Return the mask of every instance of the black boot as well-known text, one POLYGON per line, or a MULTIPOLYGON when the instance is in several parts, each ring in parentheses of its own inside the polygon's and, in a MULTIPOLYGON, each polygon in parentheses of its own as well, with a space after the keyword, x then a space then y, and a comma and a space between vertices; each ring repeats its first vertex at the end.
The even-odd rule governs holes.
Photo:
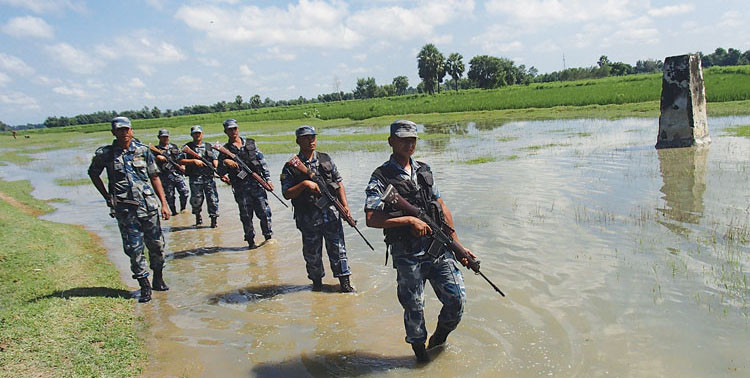
POLYGON ((169 204, 169 207, 171 211, 171 215, 173 216, 177 215, 177 213, 176 208, 174 204, 169 204))
POLYGON ((257 249, 258 247, 258 245, 253 241, 255 240, 251 240, 249 241, 248 242, 248 247, 250 250, 257 249))
POLYGON ((154 271, 153 282, 153 290, 158 291, 165 291, 169 290, 169 288, 163 280, 162 269, 155 269, 154 271))
POLYGON ((340 283, 340 291, 343 293, 351 293, 355 291, 353 287, 350 282, 350 276, 346 275, 348 276, 341 276, 339 277, 340 283))
POLYGON ((313 282, 312 287, 312 291, 317 292, 318 292, 322 291, 322 279, 314 279, 313 282))
POLYGON ((425 346, 423 343, 416 343, 411 345, 415 355, 418 363, 425 363, 430 362, 430 358, 426 351, 425 346))
POLYGON ((216 228, 217 226, 217 217, 215 216, 211 216, 210 219, 210 227, 212 228, 216 228))
POLYGON ((149 282, 147 277, 143 277, 138 279, 139 284, 141 288, 140 293, 140 298, 137 300, 141 303, 145 303, 150 301, 151 299, 151 286, 149 282))
POLYGON ((186 207, 188 197, 181 197, 180 200, 180 212, 184 211, 186 207))
POLYGON ((201 214, 195 214, 195 218, 196 220, 195 225, 198 226, 202 224, 202 219, 201 214))
POLYGON ((433 335, 429 339, 429 341, 427 349, 431 349, 444 344, 448 336, 451 331, 445 328, 438 325, 433 335))

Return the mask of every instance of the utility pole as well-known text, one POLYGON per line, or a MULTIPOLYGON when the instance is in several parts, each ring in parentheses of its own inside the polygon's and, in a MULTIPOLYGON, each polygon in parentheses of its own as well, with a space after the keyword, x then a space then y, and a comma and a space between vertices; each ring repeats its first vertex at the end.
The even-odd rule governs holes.
POLYGON ((563 70, 567 69, 566 68, 566 63, 565 56, 564 52, 562 56, 563 62, 563 70))

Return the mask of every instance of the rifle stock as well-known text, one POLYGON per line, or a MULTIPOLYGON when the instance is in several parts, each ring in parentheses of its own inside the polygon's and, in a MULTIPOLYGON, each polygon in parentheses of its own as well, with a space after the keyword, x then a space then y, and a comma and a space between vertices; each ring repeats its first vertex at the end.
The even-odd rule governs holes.
POLYGON ((500 294, 505 297, 504 293, 480 271, 480 261, 471 256, 467 250, 445 232, 443 223, 438 223, 428 216, 424 211, 413 205, 404 199, 393 186, 389 184, 383 194, 382 199, 384 202, 402 211, 406 214, 418 218, 426 223, 432 230, 433 239, 443 244, 452 251, 457 260, 466 267, 482 277, 500 294))
POLYGON ((374 247, 370 243, 359 230, 357 226, 357 222, 351 215, 346 212, 346 210, 337 197, 330 192, 328 186, 322 178, 309 171, 303 162, 299 159, 297 155, 294 155, 289 161, 288 163, 306 176, 318 186, 321 192, 328 202, 334 205, 341 217, 345 219, 348 224, 355 229, 368 246, 374 251, 374 247))
POLYGON ((288 208, 288 205, 275 193, 271 187, 268 182, 255 172, 233 153, 217 142, 213 146, 213 148, 218 150, 219 152, 228 156, 239 165, 240 169, 253 177, 264 189, 272 194, 276 198, 286 207, 288 208))

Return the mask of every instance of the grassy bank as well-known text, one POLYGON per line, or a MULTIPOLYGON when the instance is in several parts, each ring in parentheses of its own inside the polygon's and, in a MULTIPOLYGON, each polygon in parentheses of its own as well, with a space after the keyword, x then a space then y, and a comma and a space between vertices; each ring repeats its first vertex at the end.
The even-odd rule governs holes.
POLYGON ((144 324, 134 314, 134 302, 120 280, 118 273, 92 235, 78 227, 40 220, 36 216, 52 210, 49 205, 30 196, 31 187, 27 181, 0 182, 0 283, 0 377, 34 376, 133 376, 141 373, 139 362, 146 357, 143 342, 137 335, 138 328, 144 324))

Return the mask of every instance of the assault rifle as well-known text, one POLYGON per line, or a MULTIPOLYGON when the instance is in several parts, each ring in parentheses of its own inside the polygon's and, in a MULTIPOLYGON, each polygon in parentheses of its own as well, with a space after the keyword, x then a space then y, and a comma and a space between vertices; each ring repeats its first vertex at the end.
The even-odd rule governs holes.
POLYGON ((177 169, 182 173, 184 174, 184 167, 181 165, 170 156, 164 153, 165 152, 156 147, 151 144, 149 144, 149 148, 154 154, 162 156, 166 158, 167 159, 167 163, 165 164, 165 168, 169 170, 171 170, 170 166, 172 166, 177 169))
POLYGON ((370 243, 364 236, 356 226, 357 222, 351 215, 346 212, 344 207, 335 195, 331 193, 327 184, 323 178, 308 170, 304 163, 295 154, 289 161, 288 163, 305 175, 319 187, 320 191, 323 196, 317 201, 316 206, 322 209, 331 204, 337 209, 342 218, 344 218, 349 225, 355 229, 369 247, 374 251, 374 247, 370 243))
POLYGON ((413 205, 404 199, 393 186, 389 184, 386 189, 382 197, 383 201, 408 215, 418 218, 424 222, 431 228, 432 232, 433 241, 427 253, 433 256, 441 249, 445 247, 449 248, 460 263, 482 277, 501 295, 505 297, 504 293, 480 271, 480 261, 471 256, 467 250, 454 240, 450 236, 445 230, 445 228, 451 228, 442 221, 439 223, 434 220, 423 210, 413 205))
POLYGON ((213 164, 203 157, 190 148, 189 146, 185 145, 183 148, 183 152, 184 152, 196 159, 198 159, 202 161, 207 167, 211 169, 212 173, 218 178, 221 179, 221 178, 213 164))
POLYGON ((271 187, 268 182, 255 172, 249 167, 235 154, 230 151, 223 146, 217 141, 212 147, 217 150, 221 153, 228 156, 239 165, 240 169, 237 175, 239 179, 243 179, 250 175, 267 191, 271 193, 275 197, 286 207, 288 208, 288 205, 275 193, 271 187))

